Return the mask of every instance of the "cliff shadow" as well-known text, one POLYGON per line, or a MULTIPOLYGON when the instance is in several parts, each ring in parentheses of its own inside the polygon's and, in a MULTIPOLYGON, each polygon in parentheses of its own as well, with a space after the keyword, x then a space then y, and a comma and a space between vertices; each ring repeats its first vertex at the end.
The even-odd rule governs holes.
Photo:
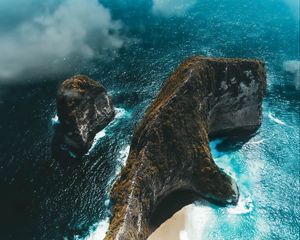
POLYGON ((71 165, 72 164, 80 162, 81 158, 82 157, 71 150, 64 142, 64 133, 63 133, 61 125, 58 123, 53 126, 53 131, 54 131, 51 144, 52 156, 53 158, 57 160, 62 167, 65 168, 71 165))
POLYGON ((239 150, 256 135, 258 134, 259 130, 260 129, 254 129, 256 130, 240 131, 235 131, 230 133, 226 133, 221 135, 217 135, 209 136, 209 140, 212 141, 220 139, 221 141, 216 144, 216 150, 220 151, 221 152, 234 152, 239 150))
POLYGON ((185 206, 190 204, 196 201, 197 200, 201 200, 201 197, 191 190, 183 190, 182 189, 172 192, 162 199, 161 201, 154 210, 150 218, 150 228, 153 230, 157 229, 163 223, 170 218, 177 212, 185 206))

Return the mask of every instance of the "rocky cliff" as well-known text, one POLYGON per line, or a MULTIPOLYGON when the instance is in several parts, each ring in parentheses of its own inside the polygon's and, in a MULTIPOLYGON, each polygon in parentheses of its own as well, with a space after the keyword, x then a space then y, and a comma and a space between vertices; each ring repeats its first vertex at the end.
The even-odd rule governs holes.
POLYGON ((105 240, 145 240, 159 225, 165 218, 170 216, 182 206, 190 203, 199 197, 220 205, 236 204, 239 197, 238 187, 232 178, 224 173, 214 162, 209 147, 209 137, 227 134, 234 132, 253 132, 260 126, 262 119, 262 102, 266 87, 266 77, 263 63, 256 60, 234 59, 217 59, 198 56, 185 60, 169 78, 139 124, 134 134, 128 160, 112 190, 111 195, 113 206, 110 225, 105 240), (164 216, 160 216, 162 212, 164 216))
POLYGON ((60 129, 62 137, 60 144, 64 144, 68 149, 70 151, 77 156, 80 156, 87 152, 91 145, 96 134, 100 131, 114 118, 115 114, 111 98, 107 93, 105 89, 101 84, 82 75, 78 75, 64 81, 60 86, 57 95, 57 113, 60 123, 60 129))

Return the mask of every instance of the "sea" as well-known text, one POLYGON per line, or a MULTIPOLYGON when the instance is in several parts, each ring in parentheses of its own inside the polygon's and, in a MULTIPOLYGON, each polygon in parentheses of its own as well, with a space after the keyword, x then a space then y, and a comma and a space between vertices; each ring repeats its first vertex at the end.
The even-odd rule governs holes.
POLYGON ((265 61, 267 73, 267 92, 263 104, 263 124, 254 135, 244 138, 232 136, 211 141, 210 146, 216 163, 236 180, 242 194, 236 207, 223 207, 195 202, 196 210, 190 213, 179 240, 296 240, 300 238, 300 116, 299 1, 295 0, 104 0, 44 0, 0 0, 0 240, 25 240, 29 239, 44 240, 102 240, 108 227, 111 206, 109 192, 118 174, 126 162, 134 129, 168 77, 185 58, 196 55, 215 57, 246 58, 256 58, 265 61), (52 154, 53 137, 58 121, 56 114, 56 91, 62 81, 75 74, 85 74, 103 84, 113 99, 117 114, 115 119, 97 135, 89 152, 79 160, 71 158, 67 166, 60 163, 52 154))

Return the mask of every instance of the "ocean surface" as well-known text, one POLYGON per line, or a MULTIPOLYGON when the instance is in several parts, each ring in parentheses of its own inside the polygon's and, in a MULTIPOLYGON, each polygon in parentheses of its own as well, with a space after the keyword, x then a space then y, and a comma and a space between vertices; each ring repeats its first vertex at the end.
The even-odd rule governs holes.
MULTIPOLYGON (((28 44, 38 32, 31 28, 24 34, 12 31, 32 17, 31 12, 40 13, 47 11, 48 16, 41 26, 50 26, 58 16, 65 16, 68 12, 56 11, 61 1, 48 1, 38 4, 33 1, 1 0, 0 7, 0 50, 7 51, 7 55, 0 52, 0 65, 9 62, 6 58, 14 49, 13 56, 17 58, 10 62, 25 66, 20 70, 8 65, 0 75, 0 239, 7 240, 45 239, 100 240, 104 236, 110 211, 109 192, 115 178, 126 161, 134 128, 168 76, 184 58, 198 54, 206 56, 256 58, 266 61, 268 89, 263 105, 263 123, 256 135, 248 138, 225 138, 215 140, 210 144, 216 163, 236 179, 241 191, 241 196, 238 206, 224 208, 196 203, 197 211, 191 212, 180 240, 243 240, 273 239, 296 240, 300 238, 300 119, 299 46, 299 11, 295 0, 268 0, 203 0, 171 1, 121 0, 93 2, 106 10, 99 20, 116 21, 113 27, 100 36, 106 36, 117 30, 117 36, 108 41, 115 41, 112 47, 108 43, 103 47, 103 41, 92 41, 96 33, 91 32, 89 39, 95 50, 109 49, 99 57, 77 59, 76 50, 71 57, 60 55, 67 47, 56 52, 34 51, 38 46, 38 40, 27 50, 28 44), (117 118, 97 135, 92 149, 81 160, 72 162, 66 167, 52 157, 52 139, 57 122, 56 115, 55 97, 58 84, 67 77, 79 73, 86 74, 102 83, 112 96, 117 112, 117 118), (43 66, 37 65, 49 56, 53 57, 43 66), (62 61, 68 67, 55 71, 62 61), (1 45, 10 38, 9 44, 2 50, 1 45)), ((77 43, 81 32, 77 31, 69 37, 77 43)), ((72 1, 68 1, 68 9, 73 9, 72 1)), ((74 4, 81 5, 84 1, 76 0, 74 4)), ((68 30, 74 26, 69 23, 68 30)), ((48 48, 52 43, 45 43, 48 48)))

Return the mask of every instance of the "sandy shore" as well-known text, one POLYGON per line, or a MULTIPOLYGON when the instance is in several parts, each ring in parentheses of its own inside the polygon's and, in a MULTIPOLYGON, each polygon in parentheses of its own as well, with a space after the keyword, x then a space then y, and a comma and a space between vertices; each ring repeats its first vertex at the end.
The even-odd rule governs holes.
POLYGON ((215 220, 215 216, 211 207, 209 203, 203 200, 200 204, 199 200, 196 204, 191 204, 186 206, 176 213, 169 219, 162 224, 147 240, 192 240, 196 239, 199 240, 203 240, 208 239, 207 230, 210 226, 215 220))
POLYGON ((181 240, 180 236, 180 232, 182 232, 185 228, 186 223, 187 215, 189 211, 192 207, 192 205, 188 205, 176 213, 169 219, 158 228, 148 239, 149 240, 181 240))

